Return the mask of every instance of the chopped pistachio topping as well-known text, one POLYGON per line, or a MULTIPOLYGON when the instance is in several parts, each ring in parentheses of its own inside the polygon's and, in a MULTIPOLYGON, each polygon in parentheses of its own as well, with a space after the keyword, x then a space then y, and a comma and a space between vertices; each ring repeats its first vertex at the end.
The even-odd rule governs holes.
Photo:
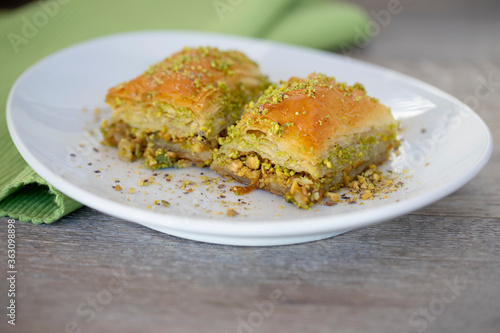
MULTIPOLYGON (((247 63, 257 65, 240 52, 231 50, 227 51, 222 51, 217 48, 209 47, 203 47, 193 48, 185 47, 182 51, 175 54, 156 64, 151 66, 145 71, 144 75, 151 78, 157 85, 163 84, 165 75, 176 73, 191 80, 198 93, 203 93, 211 91, 218 88, 224 92, 228 92, 228 88, 223 81, 217 81, 217 87, 212 84, 213 80, 212 78, 216 73, 220 73, 224 77, 233 76, 241 65, 247 63), (211 68, 207 69, 208 65, 211 68)), ((188 97, 195 98, 196 94, 188 97)), ((263 76, 263 81, 267 81, 263 76)), ((153 95, 148 98, 154 98, 153 95)))

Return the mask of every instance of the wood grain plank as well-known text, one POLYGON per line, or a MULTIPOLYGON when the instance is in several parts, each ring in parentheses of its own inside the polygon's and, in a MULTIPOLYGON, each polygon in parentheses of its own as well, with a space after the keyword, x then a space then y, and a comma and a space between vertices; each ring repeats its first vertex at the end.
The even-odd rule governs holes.
MULTIPOLYGON (((169 327, 169 332, 237 332, 238 318, 259 317, 255 303, 265 304, 275 290, 281 290, 283 296, 274 306, 274 310, 258 328, 258 332, 326 332, 333 325, 341 331, 397 332, 414 329, 409 323, 409 317, 421 307, 426 307, 446 289, 446 281, 453 282, 456 277, 464 289, 429 326, 428 332, 453 332, 447 324, 494 328, 500 312, 500 245, 495 243, 500 236, 499 218, 467 218, 423 216, 405 216, 383 224, 355 231, 323 241, 282 247, 248 248, 204 244, 168 236, 128 222, 112 221, 108 217, 86 208, 51 226, 33 226, 18 223, 19 288, 19 329, 29 332, 63 330, 65 322, 76 321, 87 332, 101 332, 110 329, 131 332, 169 327), (113 295, 111 302, 96 314, 96 319, 87 324, 88 315, 80 315, 75 311, 82 304, 87 304, 87 297, 94 297, 114 279, 114 274, 124 271, 131 277, 123 291, 113 295), (475 306, 479 311, 467 314, 475 306), (93 220, 80 217, 93 216, 93 220)), ((5 241, 3 237, 0 247, 5 248, 5 241)))
MULTIPOLYGON (((73 321, 80 332, 292 332, 336 332, 411 333, 421 331, 428 333, 467 332, 496 333, 500 330, 500 165, 500 93, 496 91, 474 108, 492 130, 495 145, 491 161, 476 178, 451 195, 414 213, 380 224, 321 241, 280 247, 248 248, 206 244, 177 238, 85 208, 78 210, 50 226, 17 223, 18 265, 18 325, 13 329, 0 319, 0 332, 64 332, 67 324, 73 321), (97 296, 107 303, 94 309, 90 304, 97 296), (281 297, 269 308, 271 297, 280 293, 281 297), (459 288, 453 292, 448 285, 456 281, 459 288), (427 319, 418 311, 429 311, 427 319), (120 288, 116 275, 124 282, 120 288), (444 294, 449 302, 441 301, 444 294)), ((356 53, 357 58, 408 74, 431 84, 462 100, 474 94, 480 78, 492 75, 494 80, 500 81, 500 44, 496 42, 498 1, 485 0, 477 2, 444 0, 438 3, 428 2, 404 3, 405 9, 370 45, 356 53)), ((385 0, 354 0, 369 9, 379 10, 388 8, 385 0)), ((6 249, 6 218, 0 218, 0 248, 6 249)), ((7 304, 7 281, 0 278, 0 304, 7 304)))

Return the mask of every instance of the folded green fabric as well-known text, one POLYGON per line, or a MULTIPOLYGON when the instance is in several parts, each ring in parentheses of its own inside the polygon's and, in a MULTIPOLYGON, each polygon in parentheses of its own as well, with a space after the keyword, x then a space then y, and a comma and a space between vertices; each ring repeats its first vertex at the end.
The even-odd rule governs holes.
POLYGON ((334 49, 341 45, 353 43, 357 29, 362 29, 368 20, 365 12, 350 4, 323 0, 192 0, 182 1, 148 0, 141 1, 131 0, 40 0, 15 10, 0 10, 0 74, 0 157, 0 216, 8 216, 37 224, 50 223, 80 207, 79 203, 64 195, 37 175, 24 161, 17 151, 8 134, 5 117, 5 106, 9 91, 17 77, 33 63, 46 56, 63 48, 79 42, 104 35, 127 31, 168 29, 183 30, 200 30, 258 37, 324 49, 334 49))

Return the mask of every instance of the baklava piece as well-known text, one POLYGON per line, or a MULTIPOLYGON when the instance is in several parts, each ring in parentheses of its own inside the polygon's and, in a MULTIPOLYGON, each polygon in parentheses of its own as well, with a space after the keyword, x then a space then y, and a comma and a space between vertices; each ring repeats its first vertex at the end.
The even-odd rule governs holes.
POLYGON ((398 146, 397 133, 397 124, 389 109, 377 100, 366 95, 364 87, 359 83, 352 86, 336 82, 334 78, 319 74, 311 74, 305 79, 292 78, 278 86, 270 86, 256 103, 250 102, 240 121, 228 129, 228 136, 221 140, 221 147, 215 154, 211 168, 223 176, 229 176, 240 182, 284 196, 286 201, 295 203, 299 208, 308 208, 322 198, 323 194, 347 184, 351 180, 370 166, 382 163, 389 157, 391 150, 398 146))
POLYGON ((240 118, 245 104, 259 96, 268 87, 268 81, 261 73, 257 64, 238 51, 222 51, 216 48, 202 47, 196 49, 187 48, 152 66, 140 76, 110 89, 106 97, 106 102, 112 109, 111 119, 103 122, 101 127, 104 137, 104 144, 118 147, 118 157, 126 162, 144 157, 146 166, 155 169, 167 167, 181 167, 189 165, 193 162, 199 166, 209 165, 212 160, 212 150, 218 146, 218 139, 226 135, 226 128, 240 118))

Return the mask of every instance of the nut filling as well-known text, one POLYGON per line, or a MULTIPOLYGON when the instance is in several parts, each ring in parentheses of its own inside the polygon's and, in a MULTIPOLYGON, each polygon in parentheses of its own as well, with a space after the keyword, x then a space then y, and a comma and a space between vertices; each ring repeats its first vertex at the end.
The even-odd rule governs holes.
POLYGON ((282 191, 286 201, 294 203, 301 208, 309 208, 316 201, 320 200, 324 191, 324 187, 322 183, 325 183, 326 178, 321 178, 315 181, 312 178, 307 172, 296 172, 285 167, 272 163, 267 159, 260 156, 256 153, 248 153, 240 152, 234 159, 230 157, 220 157, 216 162, 220 165, 226 165, 226 168, 232 173, 232 177, 239 181, 256 187, 262 189, 267 189, 271 187, 286 189, 286 191, 282 191))
POLYGON ((252 185, 260 189, 264 189, 283 196, 286 201, 292 203, 303 209, 308 209, 313 206, 315 202, 319 201, 326 195, 333 196, 327 192, 338 190, 338 189, 344 186, 348 186, 357 179, 357 175, 366 169, 374 168, 373 162, 380 163, 386 160, 387 156, 385 153, 380 154, 378 158, 372 159, 368 162, 359 161, 353 166, 343 166, 341 170, 333 170, 325 174, 323 177, 315 178, 310 174, 304 171, 298 172, 274 163, 254 152, 233 152, 230 157, 222 154, 216 157, 212 166, 217 172, 222 173, 248 185, 252 185))
POLYGON ((212 160, 212 150, 218 146, 217 140, 219 137, 208 141, 204 136, 198 135, 187 137, 175 138, 167 132, 159 131, 152 132, 133 128, 120 121, 109 124, 105 121, 101 124, 101 130, 104 137, 102 144, 118 147, 118 156, 121 160, 129 162, 143 158, 145 166, 152 169, 157 169, 171 167, 182 168, 192 165, 191 161, 195 161, 197 166, 202 166, 209 165, 212 160))

